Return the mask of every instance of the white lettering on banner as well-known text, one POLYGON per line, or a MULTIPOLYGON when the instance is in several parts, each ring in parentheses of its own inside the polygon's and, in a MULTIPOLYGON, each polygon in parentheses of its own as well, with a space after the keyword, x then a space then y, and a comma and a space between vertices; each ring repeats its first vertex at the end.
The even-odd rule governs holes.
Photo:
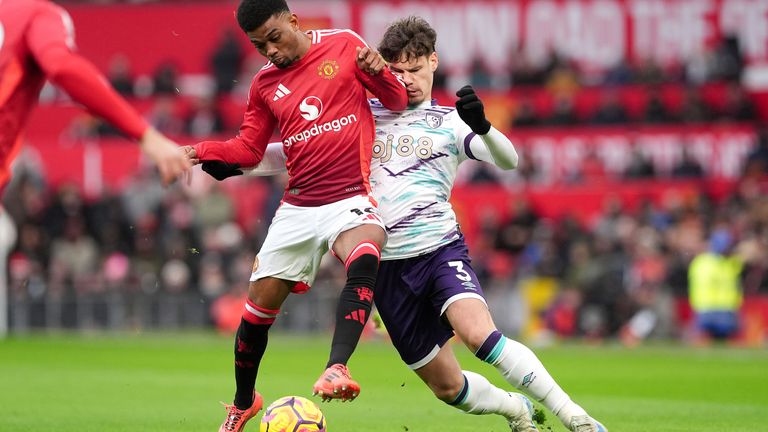
POLYGON ((501 0, 429 1, 409 1, 402 2, 361 2, 357 8, 362 34, 375 46, 390 23, 404 16, 417 15, 427 20, 438 33, 438 52, 441 57, 441 66, 452 73, 466 73, 472 60, 479 59, 494 72, 503 72, 519 52, 535 65, 544 65, 555 51, 586 68, 599 69, 611 67, 627 58, 636 61, 652 59, 659 63, 684 62, 701 55, 716 44, 719 37, 729 33, 737 34, 750 62, 768 61, 768 0, 570 0, 566 1, 536 0, 505 1, 501 0))
POLYGON ((729 135, 722 138, 718 144, 717 147, 719 157, 714 162, 715 173, 725 177, 738 177, 742 172, 744 163, 747 157, 754 145, 753 139, 745 134, 739 134, 737 135, 729 135))
POLYGON ((600 0, 591 3, 573 2, 561 5, 549 1, 538 0, 531 2, 527 10, 526 21, 525 53, 529 61, 536 65, 544 65, 553 53, 558 53, 579 61, 602 68, 611 67, 624 59, 626 45, 624 15, 620 5, 614 2, 600 0))
POLYGON ((720 24, 723 34, 733 34, 739 36, 740 46, 747 59, 765 59, 768 54, 768 1, 762 0, 724 0, 720 15, 720 24))
POLYGON ((636 59, 653 59, 660 63, 666 64, 672 61, 689 59, 704 52, 708 41, 713 35, 712 26, 707 17, 714 12, 714 3, 710 0, 681 0, 677 2, 673 2, 658 0, 635 0, 630 3, 629 10, 634 28, 632 49, 636 59))
POLYGON ((431 2, 407 2, 399 5, 381 4, 377 2, 364 7, 361 19, 363 36, 370 41, 378 41, 390 23, 404 16, 417 15, 428 21, 438 34, 437 49, 440 56, 441 66, 450 70, 465 71, 476 57, 494 72, 501 72, 506 70, 510 57, 518 48, 520 32, 519 5, 506 2, 451 3, 431 2))

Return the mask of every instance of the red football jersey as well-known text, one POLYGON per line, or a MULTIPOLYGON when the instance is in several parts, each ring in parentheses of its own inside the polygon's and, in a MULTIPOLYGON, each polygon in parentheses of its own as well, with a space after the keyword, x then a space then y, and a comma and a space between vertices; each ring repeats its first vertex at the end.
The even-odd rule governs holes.
POLYGON ((47 77, 67 92, 71 97, 106 119, 133 138, 140 138, 147 126, 134 110, 112 90, 102 75, 93 65, 74 53, 74 29, 69 15, 60 7, 47 1, 35 0, 0 0, 0 190, 9 176, 10 164, 19 149, 24 125, 47 77))
POLYGON ((316 206, 335 202, 351 196, 369 193, 370 162, 375 130, 373 119, 368 103, 366 90, 370 91, 390 110, 404 110, 407 105, 407 95, 404 86, 387 67, 374 77, 362 71, 356 64, 357 48, 366 46, 365 42, 351 30, 319 30, 309 32, 311 43, 309 50, 301 59, 283 70, 269 63, 254 77, 243 122, 238 137, 225 142, 202 142, 195 147, 200 160, 218 160, 252 167, 260 161, 275 127, 279 128, 287 160, 286 165, 290 176, 283 201, 300 206, 316 206))

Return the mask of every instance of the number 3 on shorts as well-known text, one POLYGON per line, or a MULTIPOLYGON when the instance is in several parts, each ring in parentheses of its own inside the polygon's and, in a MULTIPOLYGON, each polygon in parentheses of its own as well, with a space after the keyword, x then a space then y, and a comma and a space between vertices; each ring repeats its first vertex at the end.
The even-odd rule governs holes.
POLYGON ((451 267, 456 268, 456 276, 460 281, 468 282, 472 281, 472 277, 463 267, 463 261, 451 261, 447 263, 451 267))

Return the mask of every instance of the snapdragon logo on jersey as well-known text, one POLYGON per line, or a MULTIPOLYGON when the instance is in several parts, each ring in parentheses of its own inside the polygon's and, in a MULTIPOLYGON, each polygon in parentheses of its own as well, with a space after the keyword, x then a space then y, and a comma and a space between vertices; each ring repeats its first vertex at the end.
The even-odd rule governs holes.
MULTIPOLYGON (((359 121, 354 113, 349 115, 342 117, 323 123, 314 123, 311 128, 304 130, 294 135, 283 141, 284 145, 288 147, 298 142, 307 141, 311 138, 327 132, 337 132, 348 125, 359 121)), ((303 118, 308 121, 313 121, 319 118, 323 111, 323 103, 318 97, 310 96, 303 99, 299 106, 299 110, 303 118)))

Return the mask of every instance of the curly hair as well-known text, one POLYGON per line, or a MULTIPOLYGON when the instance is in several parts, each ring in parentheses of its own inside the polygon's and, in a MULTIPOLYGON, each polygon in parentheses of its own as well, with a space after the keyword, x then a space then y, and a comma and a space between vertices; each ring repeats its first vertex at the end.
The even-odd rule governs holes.
POLYGON ((238 7, 236 16, 239 25, 244 32, 249 32, 254 30, 262 25, 273 16, 291 12, 285 0, 242 0, 238 7))
POLYGON ((395 62, 400 60, 404 56, 406 61, 423 56, 432 54, 435 50, 437 36, 435 31, 426 20, 417 16, 411 16, 399 20, 390 25, 386 31, 379 45, 378 49, 384 59, 389 62, 395 62))

